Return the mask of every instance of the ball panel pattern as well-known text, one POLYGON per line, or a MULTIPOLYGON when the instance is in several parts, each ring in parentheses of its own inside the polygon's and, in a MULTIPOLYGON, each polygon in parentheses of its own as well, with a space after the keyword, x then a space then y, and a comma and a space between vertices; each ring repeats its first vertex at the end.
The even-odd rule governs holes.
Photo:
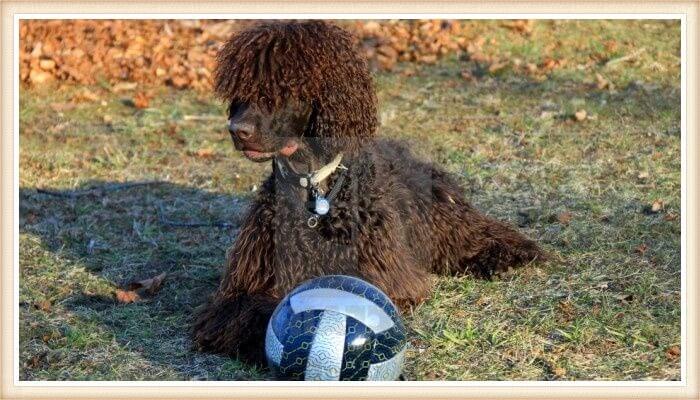
POLYGON ((269 323, 268 325, 265 341, 265 345, 266 353, 268 364, 279 366, 284 348, 283 344, 279 341, 277 336, 274 332, 269 323))
POLYGON ((345 346, 343 350, 344 357, 339 380, 365 380, 372 360, 373 350, 375 343, 375 334, 371 329, 357 320, 351 317, 347 317, 346 324, 347 325, 345 346))
POLYGON ((279 338, 284 347, 280 361, 279 368, 279 373, 292 379, 303 379, 307 363, 308 355, 319 323, 323 314, 323 310, 313 310, 291 315, 289 321, 289 325, 284 329, 283 336, 279 338))
POLYGON ((285 329, 287 329, 286 322, 291 320, 292 316, 294 313, 290 305, 288 296, 276 307, 270 320, 271 329, 272 329, 278 338, 283 338, 286 334, 285 329))
POLYGON ((394 325, 393 327, 385 331, 376 334, 375 341, 376 342, 373 353, 372 363, 383 362, 393 357, 401 351, 402 351, 405 345, 405 332, 402 326, 394 325))
POLYGON ((297 313, 309 310, 316 310, 321 309, 334 311, 354 318, 361 321, 375 332, 385 331, 395 325, 394 321, 383 309, 379 307, 373 302, 362 296, 333 288, 314 288, 291 295, 289 301, 293 312, 297 313))
POLYGON ((398 379, 401 373, 401 370, 404 363, 405 355, 405 346, 400 352, 390 359, 383 362, 371 364, 368 371, 367 380, 372 381, 389 381, 398 379))
POLYGON ((367 282, 355 277, 343 275, 327 275, 304 282, 290 293, 289 297, 299 292, 311 289, 320 288, 331 288, 354 294, 372 301, 396 322, 400 320, 397 310, 389 298, 377 287, 367 282))
POLYGON ((334 381, 339 379, 343 358, 343 350, 345 342, 346 320, 345 315, 329 310, 324 310, 317 327, 317 332, 313 339, 311 347, 309 351, 308 356, 304 379, 308 381, 313 380, 317 380, 334 381))

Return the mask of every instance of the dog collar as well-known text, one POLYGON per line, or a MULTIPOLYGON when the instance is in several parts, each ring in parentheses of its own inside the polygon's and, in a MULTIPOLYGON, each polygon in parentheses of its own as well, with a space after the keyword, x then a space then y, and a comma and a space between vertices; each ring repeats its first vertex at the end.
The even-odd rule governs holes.
POLYGON ((306 173, 298 173, 285 157, 275 157, 275 163, 282 179, 307 191, 309 201, 306 202, 306 208, 312 214, 307 221, 308 226, 314 229, 318 224, 319 218, 327 214, 330 210, 332 200, 336 197, 342 186, 347 172, 347 167, 341 164, 342 158, 342 153, 339 153, 331 162, 312 172, 306 173), (319 185, 338 169, 342 172, 326 196, 319 185))

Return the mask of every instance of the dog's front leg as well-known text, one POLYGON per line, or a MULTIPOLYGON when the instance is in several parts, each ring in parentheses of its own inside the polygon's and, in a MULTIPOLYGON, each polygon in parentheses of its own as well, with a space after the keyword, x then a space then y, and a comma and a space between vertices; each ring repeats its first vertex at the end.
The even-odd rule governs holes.
POLYGON ((194 325, 193 339, 198 350, 229 355, 250 363, 264 363, 264 340, 268 321, 277 303, 276 299, 262 295, 252 295, 244 293, 226 294, 218 292, 199 314, 194 325))
POLYGON ((270 206, 272 201, 271 186, 268 181, 264 186, 242 225, 236 241, 228 253, 226 271, 223 275, 218 290, 197 316, 193 328, 193 340, 198 350, 237 356, 245 361, 259 363, 264 360, 264 340, 267 323, 279 299, 271 294, 274 281, 272 270, 273 239, 270 206))

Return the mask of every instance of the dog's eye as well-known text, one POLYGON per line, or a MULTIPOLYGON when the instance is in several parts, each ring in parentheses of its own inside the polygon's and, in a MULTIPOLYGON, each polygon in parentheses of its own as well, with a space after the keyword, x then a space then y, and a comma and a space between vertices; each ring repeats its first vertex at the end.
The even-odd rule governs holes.
POLYGON ((229 118, 233 117, 236 113, 242 107, 242 103, 234 101, 231 104, 229 107, 228 114, 229 118))

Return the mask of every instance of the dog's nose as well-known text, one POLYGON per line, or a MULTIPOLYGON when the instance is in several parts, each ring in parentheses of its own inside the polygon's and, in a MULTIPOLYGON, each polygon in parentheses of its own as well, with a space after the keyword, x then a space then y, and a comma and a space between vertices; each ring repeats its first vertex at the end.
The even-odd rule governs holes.
POLYGON ((245 141, 250 140, 253 136, 255 129, 253 125, 245 123, 237 122, 232 119, 229 120, 228 129, 231 134, 236 136, 241 140, 245 141))

